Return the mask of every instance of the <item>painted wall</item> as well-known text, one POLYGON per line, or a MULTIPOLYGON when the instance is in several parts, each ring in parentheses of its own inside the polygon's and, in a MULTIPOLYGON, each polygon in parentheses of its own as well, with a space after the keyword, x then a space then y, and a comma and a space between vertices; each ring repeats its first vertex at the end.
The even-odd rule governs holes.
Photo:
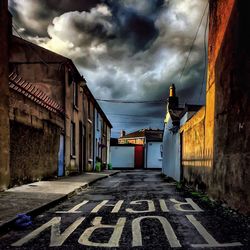
POLYGON ((134 146, 125 146, 127 147, 121 146, 111 146, 111 160, 113 168, 134 168, 135 162, 134 163, 135 154, 135 150, 134 146))
POLYGON ((183 179, 191 185, 193 185, 197 188, 202 189, 202 191, 205 191, 207 184, 209 180, 209 173, 212 163, 212 159, 211 152, 205 150, 205 107, 203 107, 189 120, 180 128, 180 131, 182 139, 182 151, 181 153, 182 157, 181 161, 183 172, 183 179))
POLYGON ((107 164, 111 163, 110 154, 110 149, 111 151, 110 147, 111 133, 111 128, 109 127, 107 127, 107 164))
POLYGON ((171 118, 168 114, 165 120, 165 121, 165 122, 163 138, 163 155, 162 168, 162 172, 166 175, 178 181, 180 180, 180 134, 178 133, 174 133, 168 129, 173 127, 171 118))
POLYGON ((146 149, 147 147, 146 155, 147 161, 145 162, 146 166, 146 168, 158 168, 158 169, 162 168, 162 161, 161 150, 162 142, 147 142, 146 149))

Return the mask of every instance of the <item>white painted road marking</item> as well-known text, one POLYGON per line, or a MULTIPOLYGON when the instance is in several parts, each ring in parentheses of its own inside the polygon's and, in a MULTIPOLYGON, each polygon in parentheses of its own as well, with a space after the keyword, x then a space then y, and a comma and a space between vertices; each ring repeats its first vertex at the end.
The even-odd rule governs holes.
POLYGON ((143 202, 147 202, 148 204, 148 210, 142 210, 136 211, 130 208, 128 208, 125 210, 129 213, 140 213, 151 212, 155 212, 155 206, 153 201, 151 200, 138 200, 136 201, 131 201, 130 204, 135 205, 139 205, 137 204, 141 205, 143 202))
MULTIPOLYGON (((175 199, 169 199, 173 204, 175 202, 174 207, 177 211, 186 212, 203 212, 203 211, 191 198, 187 198, 185 199, 186 201, 184 202, 178 201, 175 199), (191 209, 182 209, 184 208, 180 207, 184 205, 189 205, 193 208, 191 209)), ((110 201, 108 200, 103 200, 102 202, 92 209, 91 213, 95 213, 99 212, 100 209, 104 207, 114 207, 111 213, 118 213, 120 210, 124 202, 124 200, 120 200, 114 204, 106 204, 110 201)), ((131 201, 129 205, 142 205, 143 201, 148 203, 148 210, 135 210, 131 208, 127 208, 126 211, 129 213, 135 213, 154 212, 155 210, 155 205, 153 200, 139 200, 135 201, 131 201)), ((80 213, 83 211, 79 211, 80 208, 89 202, 88 200, 84 200, 84 201, 78 204, 71 209, 67 211, 58 211, 55 213, 62 213, 60 214, 67 213, 80 213)), ((161 207, 162 212, 171 212, 168 208, 166 204, 166 200, 162 199, 159 199, 160 209, 161 207)))
POLYGON ((191 223, 192 223, 199 233, 205 240, 208 243, 206 244, 191 244, 192 247, 198 248, 211 247, 209 248, 224 247, 230 247, 239 246, 243 246, 240 242, 230 243, 223 243, 221 244, 214 239, 212 235, 208 233, 208 232, 199 221, 197 221, 195 217, 192 215, 186 215, 186 216, 191 223))
POLYGON ((126 221, 126 218, 119 218, 117 224, 115 225, 109 225, 101 224, 102 218, 103 217, 95 217, 92 223, 94 225, 93 226, 86 229, 82 235, 80 237, 78 241, 81 244, 86 246, 101 247, 119 247, 119 243, 121 235, 123 231, 124 226, 126 221), (101 228, 112 228, 113 230, 113 232, 110 238, 108 243, 101 243, 93 242, 89 240, 92 234, 96 229, 100 229, 101 228))
MULTIPOLYGON (((119 243, 126 221, 126 217, 119 218, 116 225, 101 224, 102 217, 95 217, 93 220, 93 226, 89 227, 83 232, 78 241, 80 244, 88 246, 111 247, 119 247, 119 243), (99 243, 90 241, 90 238, 96 229, 105 229, 109 228, 114 229, 108 243, 99 243)), ((50 246, 61 246, 70 235, 77 229, 80 224, 84 221, 85 217, 80 217, 67 228, 62 234, 60 233, 61 217, 54 217, 49 221, 33 231, 21 239, 12 244, 12 246, 21 246, 39 236, 44 231, 51 227, 50 246)), ((152 215, 150 216, 144 216, 136 218, 132 221, 132 246, 142 246, 141 224, 143 219, 156 219, 160 221, 165 233, 171 247, 182 247, 176 236, 174 231, 166 218, 162 216, 156 216, 152 215)), ((197 221, 193 215, 186 215, 187 219, 189 220, 206 242, 205 244, 192 244, 189 246, 196 248, 201 248, 205 247, 214 248, 225 248, 237 246, 243 246, 241 242, 227 243, 218 243, 199 221, 197 221)), ((129 203, 130 208, 124 210, 128 213, 135 214, 152 212, 156 211, 154 200, 136 200, 129 203), (146 210, 140 210, 140 208, 143 204, 147 206, 146 210), (133 208, 131 208, 132 204, 133 208)), ((175 210, 183 212, 202 212, 203 210, 189 198, 185 198, 186 202, 178 201, 174 199, 169 199, 174 205, 175 210), (186 205, 192 206, 191 208, 185 209, 181 207, 186 205)), ((116 203, 108 204, 109 200, 104 200, 94 207, 90 213, 97 213, 104 207, 113 207, 111 214, 115 214, 119 213, 124 202, 124 200, 118 200, 116 203)), ((83 212, 78 210, 88 203, 88 200, 84 200, 67 211, 58 211, 55 213, 61 213, 66 214, 70 213, 77 214, 83 212)), ((170 212, 165 199, 159 199, 160 211, 165 212, 170 212)))
POLYGON ((21 246, 31 240, 35 238, 42 232, 48 228, 51 227, 51 231, 50 246, 61 246, 65 241, 74 231, 82 222, 85 218, 86 217, 80 217, 65 230, 62 234, 60 233, 61 217, 54 217, 49 221, 38 228, 23 238, 12 244, 12 246, 16 246, 17 247, 21 246))
POLYGON ((162 212, 169 212, 169 208, 168 210, 165 200, 161 199, 159 199, 160 209, 161 207, 162 212))
POLYGON ((174 206, 176 210, 184 212, 203 212, 203 210, 194 202, 193 201, 191 198, 185 198, 186 202, 182 202, 178 201, 175 199, 170 199, 171 202, 176 203, 174 206), (184 205, 189 205, 194 209, 183 209, 181 206, 184 205))
POLYGON ((141 227, 140 225, 142 220, 149 219, 156 219, 160 221, 162 225, 166 236, 169 242, 170 246, 174 248, 181 247, 181 245, 176 236, 170 224, 166 218, 161 216, 142 216, 144 217, 140 217, 133 220, 132 225, 132 231, 133 237, 132 246, 134 247, 143 246, 142 241, 141 227))
POLYGON ((58 211, 55 213, 81 213, 81 211, 77 211, 78 209, 89 202, 88 200, 84 200, 84 201, 75 206, 71 209, 67 211, 58 211))
POLYGON ((112 205, 114 204, 106 204, 110 201, 108 200, 104 200, 94 208, 91 212, 91 213, 95 213, 99 212, 99 211, 103 206, 114 207, 112 211, 110 212, 113 213, 118 213, 124 201, 125 200, 119 200, 116 204, 112 205))

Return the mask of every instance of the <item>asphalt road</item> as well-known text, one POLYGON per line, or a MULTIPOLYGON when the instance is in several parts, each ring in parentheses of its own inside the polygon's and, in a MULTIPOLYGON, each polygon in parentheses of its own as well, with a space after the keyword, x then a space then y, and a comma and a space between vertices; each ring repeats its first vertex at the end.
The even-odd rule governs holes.
POLYGON ((99 181, 83 192, 32 219, 32 226, 21 229, 14 229, 0 238, 0 249, 92 249, 96 248, 145 249, 169 249, 173 248, 188 249, 250 249, 249 234, 249 224, 235 213, 227 213, 221 208, 208 206, 197 198, 192 197, 187 193, 177 191, 175 183, 164 180, 159 171, 151 171, 125 171, 113 176, 99 181))

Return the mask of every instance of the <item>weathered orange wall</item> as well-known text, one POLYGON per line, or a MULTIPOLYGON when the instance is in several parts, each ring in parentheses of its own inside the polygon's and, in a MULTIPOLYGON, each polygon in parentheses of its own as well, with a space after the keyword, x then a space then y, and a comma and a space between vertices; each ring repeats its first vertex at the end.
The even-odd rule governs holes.
POLYGON ((181 163, 183 173, 183 177, 185 181, 199 189, 205 190, 209 181, 209 176, 211 168, 212 162, 212 158, 211 151, 206 149, 205 140, 205 107, 202 107, 193 117, 182 126, 180 130, 182 143, 181 150, 181 163))
POLYGON ((250 181, 249 171, 250 149, 250 88, 249 84, 250 80, 250 32, 249 27, 250 23, 249 12, 249 1, 236 0, 224 1, 216 1, 212 0, 210 5, 212 18, 210 37, 210 59, 212 58, 210 65, 213 71, 213 76, 215 88, 214 137, 214 159, 213 174, 209 191, 212 196, 225 201, 232 207, 246 213, 250 211, 250 195, 249 191, 250 181), (211 46, 215 43, 215 47, 211 46))
POLYGON ((199 113, 195 116, 182 128, 183 134, 183 160, 193 154, 197 147, 208 155, 209 165, 198 167, 193 164, 185 167, 185 160, 184 163, 184 178, 191 183, 203 187, 213 198, 218 199, 226 203, 231 207, 240 211, 246 214, 250 212, 250 195, 249 191, 250 181, 249 171, 250 149, 250 88, 249 84, 250 80, 250 28, 249 30, 250 21, 248 1, 234 0, 210 0, 209 37, 208 60, 208 75, 206 93, 206 99, 205 120, 201 119, 196 125, 195 121, 201 113, 199 113))

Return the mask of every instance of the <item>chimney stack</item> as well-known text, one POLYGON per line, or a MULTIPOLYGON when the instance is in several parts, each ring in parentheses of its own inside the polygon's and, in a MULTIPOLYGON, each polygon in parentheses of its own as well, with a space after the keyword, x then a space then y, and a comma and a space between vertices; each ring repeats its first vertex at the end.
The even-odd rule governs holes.
POLYGON ((126 135, 126 132, 123 130, 121 130, 120 135, 120 137, 122 137, 126 135))
POLYGON ((173 84, 172 84, 169 89, 168 107, 168 111, 169 110, 173 109, 178 108, 179 105, 178 98, 176 95, 175 85, 173 84))

